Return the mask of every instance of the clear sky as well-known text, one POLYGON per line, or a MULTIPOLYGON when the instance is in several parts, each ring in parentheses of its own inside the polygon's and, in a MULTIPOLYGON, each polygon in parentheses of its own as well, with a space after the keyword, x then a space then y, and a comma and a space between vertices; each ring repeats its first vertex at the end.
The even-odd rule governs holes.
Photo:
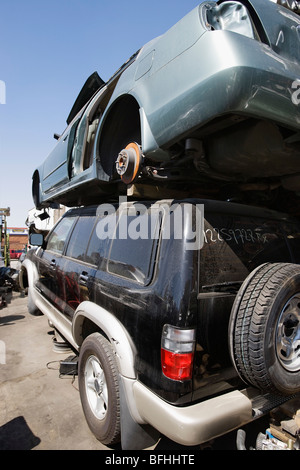
POLYGON ((0 9, 0 207, 11 207, 11 215, 7 220, 9 227, 24 227, 28 211, 33 207, 31 192, 31 179, 34 168, 41 164, 55 145, 53 134, 62 132, 66 126, 66 119, 77 95, 88 76, 96 70, 105 81, 135 52, 148 41, 162 34, 191 10, 199 4, 202 0, 126 0, 1 0, 0 9))

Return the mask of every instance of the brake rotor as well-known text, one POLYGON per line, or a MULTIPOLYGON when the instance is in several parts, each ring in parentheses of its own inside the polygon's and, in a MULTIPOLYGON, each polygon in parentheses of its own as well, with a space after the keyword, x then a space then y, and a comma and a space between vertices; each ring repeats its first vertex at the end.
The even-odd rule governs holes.
POLYGON ((138 176, 139 172, 141 168, 142 160, 142 156, 141 147, 136 143, 129 143, 119 154, 116 163, 116 169, 122 180, 126 184, 131 184, 138 176))

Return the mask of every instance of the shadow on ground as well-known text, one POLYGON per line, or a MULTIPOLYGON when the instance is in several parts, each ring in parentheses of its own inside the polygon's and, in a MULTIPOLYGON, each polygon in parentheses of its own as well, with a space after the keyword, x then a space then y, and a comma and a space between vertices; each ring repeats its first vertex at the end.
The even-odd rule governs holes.
POLYGON ((34 435, 28 426, 23 416, 19 416, 10 421, 4 425, 0 427, 0 450, 28 450, 32 449, 42 441, 38 437, 34 435))
POLYGON ((25 316, 23 315, 6 315, 8 316, 0 317, 0 326, 13 325, 15 321, 20 320, 25 318, 25 316))

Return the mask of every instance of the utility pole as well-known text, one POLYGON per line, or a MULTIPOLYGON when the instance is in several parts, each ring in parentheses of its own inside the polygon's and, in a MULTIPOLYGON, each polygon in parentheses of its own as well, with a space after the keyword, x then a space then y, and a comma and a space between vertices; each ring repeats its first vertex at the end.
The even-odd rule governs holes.
POLYGON ((10 208, 0 208, 0 256, 3 258, 5 266, 9 266, 10 264, 9 243, 9 238, 7 232, 7 226, 6 217, 10 216, 10 208), (3 242, 2 244, 2 240, 3 238, 3 242))

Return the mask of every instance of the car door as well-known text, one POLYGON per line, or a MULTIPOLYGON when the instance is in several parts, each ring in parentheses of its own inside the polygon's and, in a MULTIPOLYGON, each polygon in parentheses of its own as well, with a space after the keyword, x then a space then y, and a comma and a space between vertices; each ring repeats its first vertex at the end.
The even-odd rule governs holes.
POLYGON ((69 180, 69 175, 70 171, 69 167, 72 150, 74 143, 76 131, 83 111, 78 114, 67 128, 64 133, 60 136, 56 145, 46 159, 43 164, 42 192, 46 195, 59 188, 64 184, 66 184, 69 180))
POLYGON ((38 265, 39 277, 36 286, 41 292, 44 297, 59 310, 63 312, 63 308, 65 301, 64 274, 63 268, 64 262, 64 257, 63 255, 67 239, 77 218, 74 214, 71 216, 67 216, 62 218, 50 233, 46 243, 46 247, 42 252, 39 258, 39 267, 38 265))
POLYGON ((64 286, 65 292, 64 299, 65 299, 63 307, 64 313, 67 317, 72 318, 75 311, 81 302, 91 299, 91 291, 93 279, 95 274, 96 266, 92 264, 86 255, 87 249, 92 232, 96 222, 96 208, 88 208, 83 215, 79 217, 69 240, 65 255, 64 276, 64 286))
MULTIPOLYGON (((58 142, 43 163, 41 180, 42 192, 44 196, 50 196, 56 191, 60 190, 69 183, 71 179, 75 177, 87 168, 91 166, 91 148, 93 143, 101 112, 98 108, 98 101, 102 102, 103 97, 106 93, 105 83, 95 71, 87 80, 77 98, 67 119, 67 127, 60 137, 58 137, 58 142), (97 90, 101 91, 92 99, 97 90)), ((106 98, 105 103, 109 100, 106 98)))

